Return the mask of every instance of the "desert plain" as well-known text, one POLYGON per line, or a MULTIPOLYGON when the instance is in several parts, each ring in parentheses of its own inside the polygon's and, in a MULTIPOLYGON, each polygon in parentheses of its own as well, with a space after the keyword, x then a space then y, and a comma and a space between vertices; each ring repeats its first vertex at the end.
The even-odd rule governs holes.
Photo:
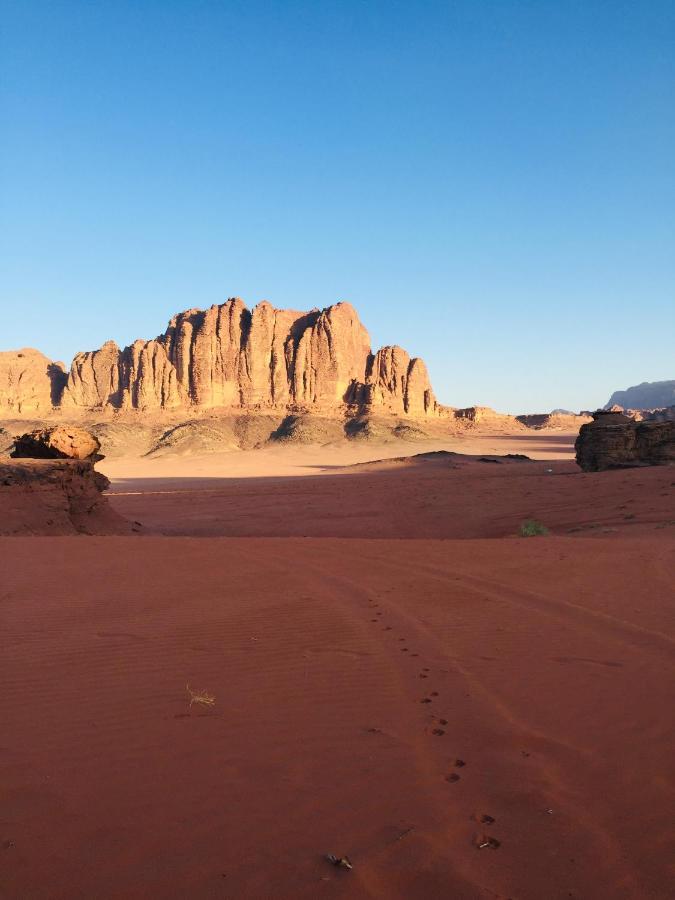
POLYGON ((136 531, 100 535, 64 534, 2 537, 0 600, 0 898, 433 898, 538 900, 672 898, 674 878, 675 731, 672 716, 675 657, 675 477, 670 466, 585 473, 573 461, 574 432, 474 434, 421 444, 331 444, 154 458, 116 456, 96 465, 111 479, 107 504, 136 531), (547 535, 522 538, 518 529, 531 518, 547 526, 547 535), (330 854, 350 860, 351 869, 329 863, 330 854))

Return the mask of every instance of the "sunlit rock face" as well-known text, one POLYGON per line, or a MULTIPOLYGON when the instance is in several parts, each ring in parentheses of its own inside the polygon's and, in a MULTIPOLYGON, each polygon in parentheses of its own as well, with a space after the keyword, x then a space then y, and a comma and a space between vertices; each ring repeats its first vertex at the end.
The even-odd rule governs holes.
POLYGON ((24 415, 40 414, 50 410, 59 400, 66 382, 66 374, 62 363, 53 362, 36 349, 24 348, 19 350, 0 352, 0 413, 7 415, 24 415))
POLYGON ((261 302, 251 312, 238 297, 205 310, 190 309, 172 318, 165 333, 152 341, 137 341, 122 350, 113 342, 106 342, 100 349, 76 354, 59 402, 63 408, 174 409, 185 407, 262 409, 303 408, 325 411, 364 406, 416 417, 436 415, 437 407, 424 361, 410 357, 401 347, 386 347, 372 355, 369 335, 351 304, 342 303, 308 312, 275 309, 269 302, 261 302))

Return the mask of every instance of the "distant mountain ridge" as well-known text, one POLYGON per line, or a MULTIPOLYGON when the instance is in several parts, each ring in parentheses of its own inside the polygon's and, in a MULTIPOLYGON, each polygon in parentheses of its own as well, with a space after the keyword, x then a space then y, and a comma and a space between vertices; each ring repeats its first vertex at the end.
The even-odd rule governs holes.
POLYGON ((615 405, 625 409, 648 410, 667 407, 675 405, 675 380, 646 382, 613 393, 604 408, 609 409, 615 405))

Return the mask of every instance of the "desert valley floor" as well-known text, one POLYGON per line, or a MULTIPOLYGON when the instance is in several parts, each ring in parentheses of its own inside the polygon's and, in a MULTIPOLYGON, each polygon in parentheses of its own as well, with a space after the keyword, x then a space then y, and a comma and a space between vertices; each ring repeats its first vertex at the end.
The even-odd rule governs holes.
POLYGON ((518 900, 631 900, 674 896, 675 732, 672 713, 675 666, 675 472, 670 466, 584 474, 573 463, 572 435, 522 437, 494 437, 423 449, 459 451, 403 460, 400 445, 351 450, 307 447, 152 460, 106 460, 98 466, 112 478, 109 503, 141 530, 132 536, 0 537, 0 896, 5 900, 141 898, 494 898, 518 900), (545 524, 549 536, 517 537, 520 524, 531 517, 545 524), (214 696, 215 705, 190 704, 187 686, 214 696), (353 870, 331 866, 325 855, 349 856, 353 870), (525 453, 531 460, 493 456, 525 453))

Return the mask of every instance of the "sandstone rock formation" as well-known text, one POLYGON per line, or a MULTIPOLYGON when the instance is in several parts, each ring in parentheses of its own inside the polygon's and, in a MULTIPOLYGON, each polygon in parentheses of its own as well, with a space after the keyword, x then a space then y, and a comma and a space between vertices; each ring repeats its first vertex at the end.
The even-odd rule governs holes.
POLYGON ((614 406, 619 406, 625 409, 650 410, 667 407, 675 404, 675 380, 655 382, 646 382, 630 387, 626 390, 614 392, 604 408, 608 409, 614 406))
POLYGON ((577 464, 586 471, 598 471, 615 468, 656 465, 675 464, 675 421, 638 422, 618 412, 597 411, 593 416, 593 421, 582 426, 575 444, 577 464))
POLYGON ((377 406, 395 413, 424 417, 436 413, 437 406, 424 363, 397 347, 387 347, 371 355, 369 336, 353 307, 345 302, 310 313, 276 309, 264 301, 249 311, 240 299, 233 299, 204 311, 192 309, 173 317, 165 333, 152 341, 137 341, 123 350, 110 341, 97 350, 75 355, 61 400, 62 409, 159 409, 202 408, 334 410, 339 407, 377 406))
POLYGON ((59 402, 67 377, 62 364, 53 362, 37 350, 29 348, 19 350, 0 352, 0 413, 23 415, 47 412, 59 402))
POLYGON ((526 426, 514 416, 499 413, 489 407, 475 406, 473 407, 454 409, 454 417, 466 426, 486 426, 495 430, 516 430, 520 429, 524 430, 526 426))
POLYGON ((100 454, 100 442, 93 434, 81 428, 70 426, 58 425, 28 432, 16 438, 14 449, 10 456, 14 458, 53 459, 68 459, 89 460, 94 462, 103 458, 100 454))
POLYGON ((39 535, 84 533, 89 534, 124 534, 139 529, 113 511, 102 492, 109 484, 107 478, 94 470, 92 462, 85 460, 25 459, 14 460, 0 459, 0 535, 35 534, 39 535))
POLYGON ((412 416, 421 417, 436 412, 436 404, 426 366, 420 358, 411 359, 408 353, 399 346, 386 346, 369 358, 366 375, 365 405, 383 409, 397 414, 406 413, 412 416))
POLYGON ((578 415, 573 413, 559 412, 554 412, 547 414, 528 414, 516 416, 517 420, 527 427, 535 430, 548 429, 553 429, 569 431, 576 430, 583 424, 588 424, 591 420, 592 416, 582 414, 578 415))

